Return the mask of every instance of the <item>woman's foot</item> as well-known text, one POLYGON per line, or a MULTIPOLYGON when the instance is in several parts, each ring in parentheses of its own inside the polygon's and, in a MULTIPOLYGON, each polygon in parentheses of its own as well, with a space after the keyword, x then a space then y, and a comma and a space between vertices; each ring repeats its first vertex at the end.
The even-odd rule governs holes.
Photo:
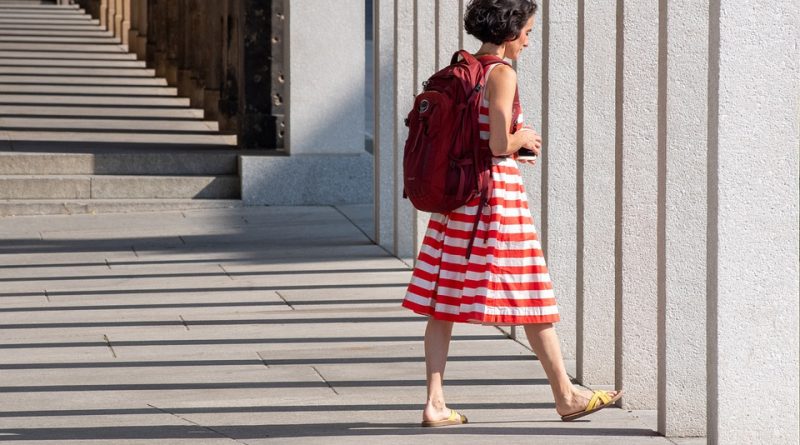
POLYGON ((450 418, 451 410, 442 403, 438 407, 431 403, 430 403, 425 406, 423 413, 423 422, 434 422, 450 418))
MULTIPOLYGON (((587 407, 594 394, 593 391, 583 388, 573 386, 572 392, 560 400, 556 400, 556 411, 560 416, 564 416, 584 411, 587 407)), ((616 398, 620 391, 607 391, 608 396, 612 399, 616 398)))
POLYGON ((461 414, 454 410, 447 409, 448 415, 441 417, 437 417, 425 418, 425 414, 423 414, 423 420, 420 426, 427 427, 439 427, 444 426, 465 424, 468 423, 467 417, 461 414))

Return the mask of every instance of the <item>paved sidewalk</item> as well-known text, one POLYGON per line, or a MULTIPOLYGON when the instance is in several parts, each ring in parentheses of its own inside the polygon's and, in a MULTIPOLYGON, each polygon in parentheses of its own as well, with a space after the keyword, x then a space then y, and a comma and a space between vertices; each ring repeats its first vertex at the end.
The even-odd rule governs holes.
POLYGON ((527 349, 492 327, 456 326, 448 372, 448 403, 469 415, 471 425, 427 430, 417 427, 425 394, 422 337, 425 320, 398 307, 410 272, 404 264, 370 242, 365 233, 350 222, 369 222, 369 209, 357 206, 341 209, 326 207, 272 207, 217 209, 158 213, 0 218, 0 440, 26 443, 193 444, 348 444, 352 443, 455 444, 663 444, 674 443, 652 432, 654 413, 608 409, 572 425, 558 421, 542 369, 527 349))

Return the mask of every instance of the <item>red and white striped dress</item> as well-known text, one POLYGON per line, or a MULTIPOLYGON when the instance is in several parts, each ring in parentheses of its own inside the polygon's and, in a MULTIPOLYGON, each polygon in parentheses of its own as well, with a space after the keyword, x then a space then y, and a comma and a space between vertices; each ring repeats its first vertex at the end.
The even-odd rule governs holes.
MULTIPOLYGON (((466 251, 472 232, 480 197, 447 214, 432 214, 402 306, 420 314, 443 320, 496 325, 513 325, 558 322, 559 316, 552 285, 529 208, 522 180, 516 161, 510 157, 493 157, 491 175, 493 186, 489 204, 483 208, 470 257, 466 259, 466 251)), ((479 119, 482 143, 488 148, 489 132, 488 101, 483 98, 479 119)), ((522 124, 521 112, 516 123, 522 124)))

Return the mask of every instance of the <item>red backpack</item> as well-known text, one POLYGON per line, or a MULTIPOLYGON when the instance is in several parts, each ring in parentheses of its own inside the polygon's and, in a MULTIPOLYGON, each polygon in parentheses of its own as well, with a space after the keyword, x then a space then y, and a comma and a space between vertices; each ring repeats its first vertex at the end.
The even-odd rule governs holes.
MULTIPOLYGON (((435 73, 423 84, 424 90, 416 98, 413 107, 405 121, 409 131, 404 150, 403 166, 404 172, 404 194, 416 209, 427 212, 447 213, 465 204, 477 196, 481 197, 473 233, 473 239, 484 204, 488 203, 492 152, 486 147, 481 147, 479 124, 478 119, 484 82, 484 67, 495 63, 507 63, 496 57, 490 57, 480 61, 467 51, 461 50, 453 55, 450 65, 435 73)), ((468 258, 472 245, 471 240, 467 252, 468 258)), ((515 111, 519 102, 515 99, 515 111)))

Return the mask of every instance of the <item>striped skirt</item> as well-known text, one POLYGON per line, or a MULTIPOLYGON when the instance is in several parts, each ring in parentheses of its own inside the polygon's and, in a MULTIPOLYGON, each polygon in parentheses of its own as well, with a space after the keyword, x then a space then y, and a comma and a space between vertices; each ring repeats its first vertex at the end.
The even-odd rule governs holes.
POLYGON ((447 214, 432 214, 406 295, 401 305, 417 313, 448 321, 500 325, 514 325, 557 322, 559 316, 551 282, 533 221, 516 161, 511 158, 494 158, 492 169, 493 191, 488 205, 483 208, 470 257, 466 259, 466 252, 476 217, 479 198, 447 214))

